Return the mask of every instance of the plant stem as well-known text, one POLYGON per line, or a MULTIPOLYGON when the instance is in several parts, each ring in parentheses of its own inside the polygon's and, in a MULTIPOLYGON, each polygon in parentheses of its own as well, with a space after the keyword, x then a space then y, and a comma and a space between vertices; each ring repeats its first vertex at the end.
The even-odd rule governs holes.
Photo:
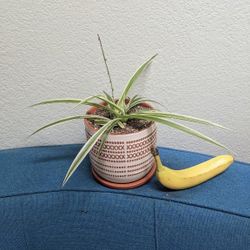
POLYGON ((106 68, 107 73, 109 78, 110 88, 111 86, 112 97, 114 100, 114 89, 113 84, 111 78, 110 72, 107 64, 107 59, 106 59, 102 43, 101 39, 99 35, 100 34, 97 34, 98 40, 100 44, 101 49, 104 61, 106 68))

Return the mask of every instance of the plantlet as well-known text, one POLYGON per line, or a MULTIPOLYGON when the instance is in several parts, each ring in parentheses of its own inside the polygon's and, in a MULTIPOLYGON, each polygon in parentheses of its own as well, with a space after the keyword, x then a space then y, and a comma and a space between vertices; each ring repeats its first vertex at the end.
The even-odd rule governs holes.
POLYGON ((118 127, 125 128, 127 123, 132 120, 137 121, 145 120, 151 122, 156 122, 176 129, 199 138, 223 148, 227 148, 225 146, 203 134, 193 129, 178 123, 174 120, 180 120, 223 128, 221 125, 202 119, 190 116, 167 112, 163 112, 153 109, 145 108, 135 109, 141 107, 143 103, 155 101, 136 95, 130 98, 128 96, 129 92, 139 76, 149 65, 158 54, 154 55, 139 67, 127 83, 124 88, 119 98, 115 98, 113 85, 107 63, 100 37, 98 36, 108 76, 111 89, 111 95, 105 92, 100 94, 88 97, 85 99, 75 99, 71 98, 46 100, 33 105, 31 107, 48 104, 57 104, 61 103, 76 104, 76 107, 83 105, 87 105, 104 111, 109 114, 108 116, 93 114, 86 114, 74 116, 70 116, 50 123, 36 130, 32 135, 46 128, 69 121, 86 119, 94 123, 99 128, 86 143, 81 149, 75 158, 68 170, 63 182, 63 186, 67 182, 77 168, 91 150, 98 140, 102 140, 99 146, 99 152, 101 151, 109 133, 118 127))

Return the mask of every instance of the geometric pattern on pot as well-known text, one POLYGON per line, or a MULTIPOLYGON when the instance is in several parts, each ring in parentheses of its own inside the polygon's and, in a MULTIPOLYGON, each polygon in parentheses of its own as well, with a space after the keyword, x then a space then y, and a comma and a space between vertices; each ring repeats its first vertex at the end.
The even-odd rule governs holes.
MULTIPOLYGON (((114 134, 110 133, 103 147, 102 151, 98 155, 98 149, 101 141, 99 140, 93 148, 90 153, 90 158, 92 167, 99 176, 109 181, 117 183, 127 183, 135 181, 140 179, 144 177, 150 170, 154 164, 154 159, 151 153, 151 147, 156 145, 156 126, 153 122, 150 127, 144 129, 138 132, 127 134, 114 134)), ((85 122, 85 129, 87 138, 88 140, 92 134, 96 132, 90 124, 85 122)))

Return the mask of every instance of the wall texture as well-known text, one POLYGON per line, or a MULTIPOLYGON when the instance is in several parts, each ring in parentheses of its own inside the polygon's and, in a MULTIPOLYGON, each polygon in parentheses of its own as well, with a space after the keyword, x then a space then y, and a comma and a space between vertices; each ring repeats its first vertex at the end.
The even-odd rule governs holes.
MULTIPOLYGON (((0 3, 0 87, 0 149, 6 148, 53 144, 80 143, 85 140, 83 125, 81 121, 67 124, 49 129, 29 139, 26 137, 33 131, 47 122, 70 114, 71 106, 48 106, 33 108, 26 108, 31 104, 44 99, 59 97, 77 97, 82 98, 102 90, 109 90, 108 82, 96 34, 101 33, 117 94, 137 67, 156 52, 160 53, 149 69, 140 79, 132 92, 156 99, 166 106, 166 110, 200 117, 220 123, 234 130, 228 131, 200 126, 200 130, 224 143, 235 151, 239 160, 250 162, 249 146, 250 141, 250 0, 229 1, 225 0, 205 1, 198 0, 190 1, 165 1, 138 0, 128 1, 115 0, 105 1, 65 1, 25 1, 3 0, 0 3)), ((159 126, 159 145, 196 151, 211 154, 218 154, 224 151, 197 139, 165 127, 159 126)), ((77 109, 76 113, 85 112, 77 109)))

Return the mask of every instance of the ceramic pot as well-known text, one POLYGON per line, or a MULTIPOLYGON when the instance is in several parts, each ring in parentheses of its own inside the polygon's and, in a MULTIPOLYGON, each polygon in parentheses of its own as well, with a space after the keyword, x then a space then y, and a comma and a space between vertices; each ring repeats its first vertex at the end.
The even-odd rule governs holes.
MULTIPOLYGON (((110 133, 106 141, 100 154, 98 156, 98 147, 100 144, 100 139, 90 152, 90 159, 93 170, 102 178, 114 183, 130 183, 141 179, 149 173, 154 164, 154 159, 151 153, 151 147, 156 145, 156 127, 155 122, 149 127, 137 132, 126 134, 116 134, 110 133)), ((93 127, 92 123, 85 119, 84 121, 87 140, 98 130, 93 127)), ((96 108, 94 106, 86 113, 91 114, 95 112, 96 108)), ((151 107, 147 104, 143 105, 147 107, 151 107)))

